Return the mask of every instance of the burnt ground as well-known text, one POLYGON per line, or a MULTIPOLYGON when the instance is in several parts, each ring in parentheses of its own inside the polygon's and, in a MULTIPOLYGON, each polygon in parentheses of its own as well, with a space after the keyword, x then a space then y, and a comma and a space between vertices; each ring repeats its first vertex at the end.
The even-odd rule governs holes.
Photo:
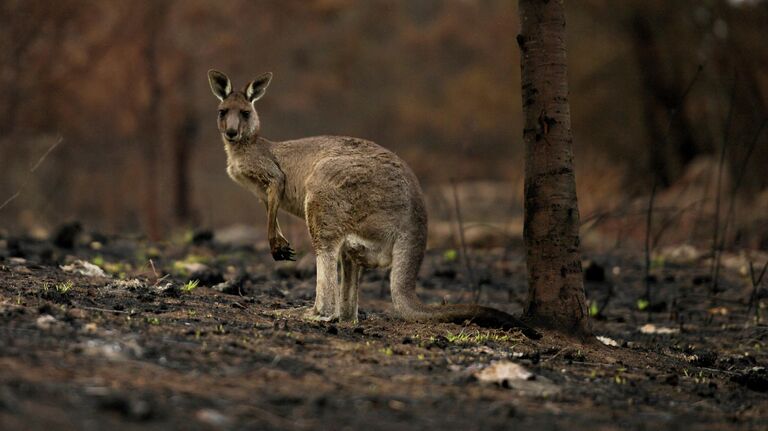
MULTIPOLYGON (((310 305, 313 297, 313 266, 310 257, 295 263, 274 263, 265 249, 215 244, 202 234, 188 242, 149 244, 141 240, 98 236, 72 244, 13 238, 0 239, 0 429, 330 429, 529 429, 558 430, 631 429, 768 429, 768 421, 767 326, 756 324, 753 308, 747 309, 753 290, 739 269, 723 269, 721 292, 711 295, 706 258, 676 264, 654 259, 651 302, 638 302, 644 291, 643 257, 617 253, 591 256, 588 287, 595 334, 615 340, 617 348, 597 342, 580 343, 550 332, 535 342, 514 331, 488 330, 471 325, 405 323, 390 317, 385 272, 366 273, 361 294, 362 319, 355 325, 306 321, 290 310, 310 305), (507 360, 520 364, 536 375, 532 380, 479 381, 474 374, 492 362, 507 360), (80 275, 60 268, 79 259, 96 264, 106 271, 106 277, 80 275), (670 334, 644 333, 639 329, 649 320, 670 334)), ((471 250, 474 276, 482 286, 481 302, 519 315, 525 295, 524 269, 518 247, 507 250, 471 250)), ((471 301, 461 262, 454 250, 430 251, 422 272, 420 296, 429 303, 471 301)))

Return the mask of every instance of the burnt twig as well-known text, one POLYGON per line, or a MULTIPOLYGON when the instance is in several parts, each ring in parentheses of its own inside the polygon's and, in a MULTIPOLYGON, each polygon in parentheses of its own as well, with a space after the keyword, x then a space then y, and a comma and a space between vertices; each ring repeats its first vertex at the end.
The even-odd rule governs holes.
POLYGON ((651 301, 651 286, 650 288, 651 281, 650 276, 651 254, 653 244, 651 244, 651 234, 652 224, 653 208, 657 187, 657 181, 654 180, 648 205, 646 217, 645 248, 644 253, 645 251, 645 298, 648 302, 647 313, 648 322, 652 320, 651 309, 650 305, 651 301))
POLYGON ((749 302, 747 310, 748 315, 754 305, 755 309, 755 323, 759 324, 759 307, 756 303, 757 299, 757 291, 760 284, 768 269, 768 261, 764 264, 758 276, 755 275, 754 266, 752 261, 750 259, 749 265, 750 275, 750 279, 752 286, 752 291, 749 302))
POLYGON ((711 280, 711 293, 717 293, 718 289, 718 284, 721 254, 720 244, 719 240, 720 236, 720 215, 722 180, 722 175, 726 152, 729 142, 730 132, 734 108, 736 89, 736 75, 734 78, 731 90, 729 107, 724 129, 722 142, 718 165, 718 170, 715 194, 715 203, 714 224, 712 246, 711 280))
POLYGON ((31 179, 32 175, 47 157, 57 146, 63 142, 63 137, 60 136, 56 141, 38 160, 33 166, 28 173, 26 177, 21 185, 13 195, 12 195, 1 204, 0 205, 0 211, 4 208, 19 196, 23 190, 24 190, 31 179))
POLYGON ((736 181, 734 183, 731 190, 731 194, 729 202, 729 207, 726 216, 723 228, 723 233, 720 242, 720 250, 724 249, 725 241, 730 224, 734 222, 735 214, 735 200, 742 183, 745 176, 747 166, 758 141, 764 129, 768 123, 768 118, 765 118, 759 127, 752 140, 747 147, 747 151, 737 171, 736 181))
POLYGON ((451 180, 454 202, 455 213, 457 220, 460 244, 463 259, 470 287, 474 294, 473 302, 476 303, 480 300, 481 288, 476 282, 473 268, 469 258, 464 232, 463 218, 462 218, 456 183, 454 179, 451 180))

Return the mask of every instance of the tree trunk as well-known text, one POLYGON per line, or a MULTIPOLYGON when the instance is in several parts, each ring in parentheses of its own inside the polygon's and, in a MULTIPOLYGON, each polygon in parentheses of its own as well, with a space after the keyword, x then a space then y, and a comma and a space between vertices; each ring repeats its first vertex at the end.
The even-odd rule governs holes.
POLYGON ((519 0, 521 34, 516 37, 521 50, 522 98, 525 121, 524 131, 525 153, 525 204, 524 237, 527 253, 527 264, 529 293, 524 317, 533 324, 583 336, 589 333, 589 324, 583 283, 579 242, 579 216, 574 175, 572 138, 568 97, 564 0, 519 0))
POLYGON ((190 171, 189 164, 192 153, 195 138, 197 134, 197 119, 190 107, 185 112, 180 124, 178 126, 174 137, 173 148, 174 192, 174 210, 176 222, 181 225, 185 225, 191 222, 195 222, 191 208, 191 192, 190 171))
POLYGON ((651 172, 660 186, 668 187, 681 176, 686 166, 704 150, 696 140, 693 133, 694 127, 685 115, 683 102, 686 91, 685 85, 678 77, 665 75, 664 61, 657 38, 646 15, 637 10, 632 19, 632 38, 634 55, 640 67, 643 87, 643 104, 645 119, 649 140, 649 164, 651 172), (683 111, 676 115, 677 108, 683 111))
POLYGON ((144 49, 145 71, 149 89, 149 99, 145 111, 142 123, 142 127, 144 132, 142 145, 146 172, 144 180, 144 213, 146 233, 151 240, 158 240, 161 236, 161 224, 158 204, 159 192, 159 156, 162 147, 161 114, 162 86, 160 80, 160 38, 165 19, 168 3, 164 1, 156 1, 147 5, 145 22, 146 42, 144 49))

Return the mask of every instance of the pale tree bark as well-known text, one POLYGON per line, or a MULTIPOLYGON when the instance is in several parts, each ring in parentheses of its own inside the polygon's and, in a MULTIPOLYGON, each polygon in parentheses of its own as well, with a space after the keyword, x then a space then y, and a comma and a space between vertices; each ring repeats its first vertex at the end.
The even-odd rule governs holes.
POLYGON ((524 317, 535 325, 584 336, 590 332, 583 282, 579 244, 579 215, 576 192, 573 158, 573 147, 568 96, 564 0, 519 0, 521 34, 516 37, 521 50, 522 98, 525 121, 524 131, 525 151, 525 204, 524 237, 526 246, 529 293, 524 317))

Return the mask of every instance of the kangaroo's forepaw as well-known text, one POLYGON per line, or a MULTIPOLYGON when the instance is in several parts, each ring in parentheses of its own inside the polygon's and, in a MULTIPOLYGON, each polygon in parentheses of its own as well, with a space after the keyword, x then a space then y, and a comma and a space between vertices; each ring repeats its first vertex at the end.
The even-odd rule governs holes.
POLYGON ((270 248, 272 256, 275 261, 284 261, 286 260, 291 261, 295 261, 296 256, 294 251, 287 242, 283 244, 278 244, 270 248))

